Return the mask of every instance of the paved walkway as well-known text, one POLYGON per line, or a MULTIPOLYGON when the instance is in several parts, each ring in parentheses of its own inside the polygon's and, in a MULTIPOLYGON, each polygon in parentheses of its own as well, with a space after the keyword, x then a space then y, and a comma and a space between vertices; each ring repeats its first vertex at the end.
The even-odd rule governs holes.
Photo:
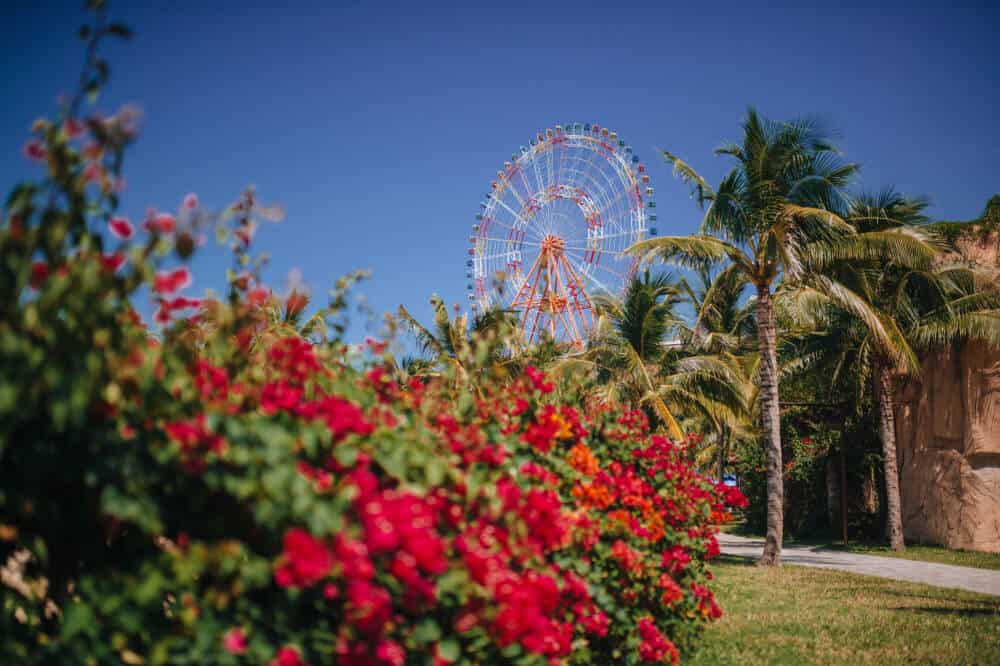
MULTIPOLYGON (((981 593, 1000 596, 1000 571, 925 562, 836 551, 804 546, 785 546, 782 550, 782 563, 832 569, 858 574, 926 584, 938 587, 955 588, 981 593)), ((723 533, 717 536, 723 554, 757 559, 763 550, 763 538, 749 538, 723 533)))

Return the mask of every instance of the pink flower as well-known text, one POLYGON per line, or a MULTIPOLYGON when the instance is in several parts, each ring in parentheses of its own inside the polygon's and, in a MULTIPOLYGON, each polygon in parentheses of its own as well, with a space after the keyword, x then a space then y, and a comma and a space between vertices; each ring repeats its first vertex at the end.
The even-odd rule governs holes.
POLYGON ((31 160, 39 162, 45 161, 48 157, 48 153, 47 149, 41 140, 37 139, 31 139, 24 144, 23 149, 23 153, 25 157, 31 160))
POLYGON ((128 240, 134 235, 134 228, 131 222, 126 217, 113 217, 108 223, 109 229, 114 236, 121 240, 128 240))
POLYGON ((88 183, 94 183, 100 181, 104 173, 102 165, 98 162, 91 162, 85 167, 83 174, 84 181, 88 183))
POLYGON ((77 119, 73 118, 69 118, 63 123, 62 130, 68 139, 72 140, 80 137, 84 131, 84 125, 77 119))
POLYGON ((242 629, 237 627, 229 630, 223 637, 223 646, 225 650, 232 654, 241 655, 246 652, 248 645, 246 637, 242 629))
POLYGON ((183 202, 183 206, 185 209, 192 210, 198 208, 199 204, 199 200, 196 194, 190 193, 184 197, 183 202))
POLYGON ((148 230, 155 233, 166 234, 172 233, 176 227, 176 220, 174 216, 167 213, 152 213, 143 226, 148 230))

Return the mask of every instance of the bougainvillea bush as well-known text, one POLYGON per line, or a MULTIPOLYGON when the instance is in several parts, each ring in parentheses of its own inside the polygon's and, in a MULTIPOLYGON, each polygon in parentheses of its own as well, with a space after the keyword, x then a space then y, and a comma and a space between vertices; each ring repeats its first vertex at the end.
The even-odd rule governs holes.
MULTIPOLYGON (((151 211, 141 222, 117 214, 122 155, 134 134, 134 112, 85 116, 74 98, 55 120, 39 120, 24 151, 41 172, 38 182, 18 186, 7 202, 0 236, 2 309, 0 321, 0 604, 0 663, 370 665, 676 663, 703 625, 722 613, 713 599, 706 562, 719 551, 713 534, 743 497, 692 472, 685 447, 650 431, 643 413, 555 391, 543 373, 531 368, 513 378, 488 372, 403 380, 383 343, 349 346, 342 339, 346 280, 333 292, 330 305, 302 323, 306 300, 297 290, 280 297, 265 287, 250 249, 258 218, 271 215, 250 192, 219 213, 210 213, 190 194, 175 213, 151 211), (187 262, 201 236, 211 233, 231 244, 234 259, 225 296, 192 298, 187 262), (155 303, 152 331, 132 307, 148 293, 155 303)), ((91 44, 125 29, 104 23, 99 5, 95 24, 84 34, 91 44)), ((91 58, 85 93, 102 84, 108 69, 91 58)), ((497 357, 480 349, 503 342, 483 339, 470 362, 497 357)))

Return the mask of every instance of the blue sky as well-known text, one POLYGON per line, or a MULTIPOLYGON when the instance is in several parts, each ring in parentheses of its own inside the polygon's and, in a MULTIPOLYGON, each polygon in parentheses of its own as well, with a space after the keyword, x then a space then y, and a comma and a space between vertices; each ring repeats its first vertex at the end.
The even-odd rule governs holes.
MULTIPOLYGON (((210 207, 222 207, 252 182, 263 200, 283 203, 289 215, 283 224, 263 228, 257 239, 274 256, 267 278, 281 288, 290 269, 299 268, 319 298, 340 274, 358 267, 375 271, 362 291, 379 313, 405 304, 426 320, 430 293, 464 304, 467 237, 480 201, 502 161, 540 129, 565 121, 597 122, 618 130, 650 167, 657 198, 660 234, 694 232, 699 215, 685 188, 656 157, 654 146, 668 147, 715 181, 727 166, 710 151, 723 141, 738 138, 738 121, 751 103, 771 118, 814 115, 836 130, 846 156, 863 164, 861 186, 871 190, 890 184, 905 192, 928 195, 934 216, 960 220, 978 215, 988 197, 1000 189, 1000 48, 994 32, 1000 12, 994 3, 868 3, 819 9, 808 3, 591 3, 473 3, 433 4, 374 2, 302 3, 135 3, 111 2, 111 14, 134 28, 135 40, 105 49, 112 65, 112 85, 100 105, 107 110, 128 100, 144 107, 143 135, 129 157, 123 212, 139 219, 150 205, 171 210, 192 190, 210 207)), ((75 30, 83 18, 82 2, 4 6, 1 45, 5 104, 0 109, 0 184, 7 188, 30 171, 19 152, 32 119, 54 109, 56 96, 71 89, 83 54, 75 30)), ((223 285, 224 254, 212 249, 195 261, 196 289, 223 285)))

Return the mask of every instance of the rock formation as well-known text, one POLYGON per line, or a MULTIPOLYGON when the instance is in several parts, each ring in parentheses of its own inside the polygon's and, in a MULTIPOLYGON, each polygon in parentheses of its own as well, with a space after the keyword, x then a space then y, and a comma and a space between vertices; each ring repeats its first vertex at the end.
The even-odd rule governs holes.
MULTIPOLYGON (((1000 349, 992 349, 979 342, 966 342, 930 354, 923 360, 921 376, 902 383, 897 396, 896 423, 904 533, 909 541, 938 543, 947 547, 1000 552, 1000 349)), ((963 257, 985 268, 1000 269, 1000 233, 988 225, 1000 205, 1000 197, 994 197, 983 217, 963 228, 952 227, 961 234, 954 239, 955 246, 963 257)))
POLYGON ((973 342, 960 345, 955 349, 937 352, 924 360, 922 378, 905 384, 900 392, 896 414, 901 478, 901 496, 905 537, 910 541, 939 543, 948 547, 1000 552, 1000 351, 973 342))

